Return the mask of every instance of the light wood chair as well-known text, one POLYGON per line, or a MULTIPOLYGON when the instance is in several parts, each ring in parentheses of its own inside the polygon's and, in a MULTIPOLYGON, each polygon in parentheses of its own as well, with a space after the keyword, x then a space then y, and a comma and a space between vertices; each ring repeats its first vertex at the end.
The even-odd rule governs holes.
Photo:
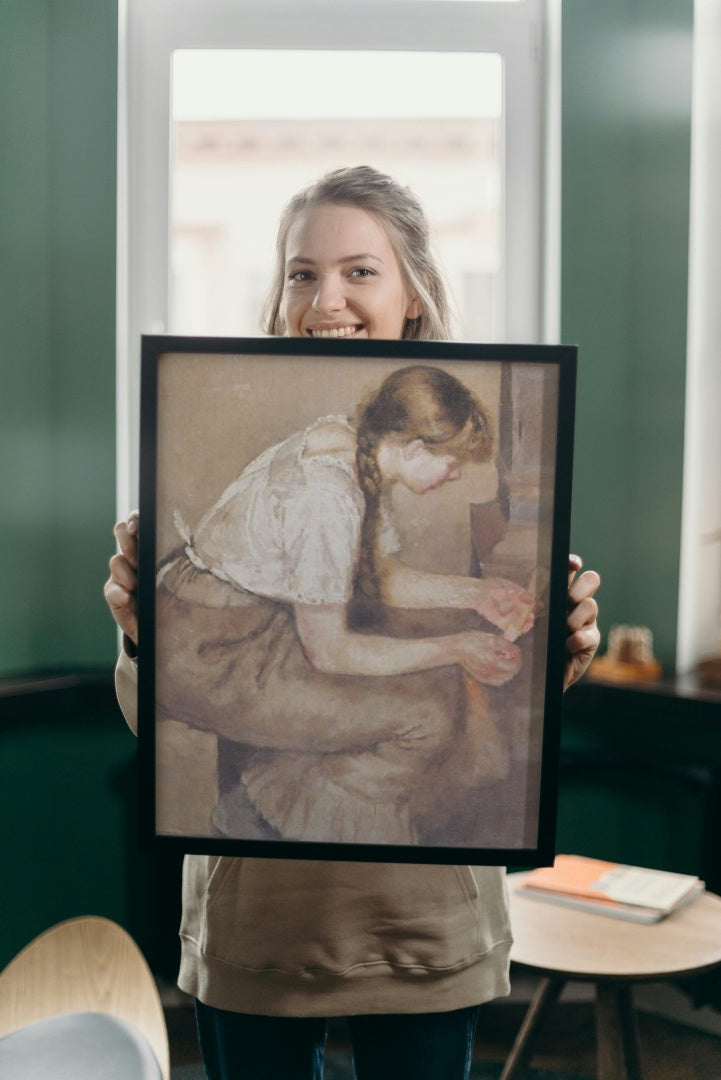
POLYGON ((100 1013, 129 1025, 143 1036, 153 1051, 163 1080, 169 1080, 170 1073, 168 1040, 164 1014, 154 979, 139 948, 125 930, 107 918, 84 916, 60 923, 44 932, 26 946, 0 974, 0 1039, 35 1022, 72 1014, 100 1013))

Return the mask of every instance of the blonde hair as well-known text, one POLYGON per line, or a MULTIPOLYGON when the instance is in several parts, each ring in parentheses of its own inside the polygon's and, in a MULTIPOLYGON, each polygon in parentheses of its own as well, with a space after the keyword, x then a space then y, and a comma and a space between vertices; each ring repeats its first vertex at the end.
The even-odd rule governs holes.
POLYGON ((280 218, 276 243, 276 258, 273 284, 264 308, 262 329, 269 334, 283 336, 286 328, 281 312, 285 281, 285 264, 288 233, 299 215, 309 208, 328 203, 358 207, 373 215, 385 228, 407 284, 420 302, 421 313, 417 318, 406 319, 400 338, 412 340, 447 340, 451 338, 451 313, 441 272, 431 252, 428 222, 421 204, 411 190, 370 166, 358 166, 334 170, 295 195, 286 206, 280 218))
POLYGON ((377 459, 379 440, 389 437, 407 443, 419 438, 430 452, 452 453, 462 461, 489 461, 494 451, 494 437, 489 415, 475 395, 455 377, 439 368, 421 365, 400 368, 386 378, 377 391, 360 409, 357 419, 357 442, 356 459, 359 479, 366 503, 355 582, 357 618, 361 622, 370 622, 381 596, 381 582, 377 564, 376 541, 379 526, 382 479, 377 459))

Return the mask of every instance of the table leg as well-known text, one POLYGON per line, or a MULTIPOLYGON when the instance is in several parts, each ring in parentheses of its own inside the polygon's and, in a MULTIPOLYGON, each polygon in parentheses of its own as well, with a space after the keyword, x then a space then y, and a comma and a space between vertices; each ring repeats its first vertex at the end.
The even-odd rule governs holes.
POLYGON ((501 1074, 500 1080, 520 1080, 530 1061, 536 1037, 542 1021, 557 1001, 566 980, 558 977, 547 977, 540 981, 501 1074))
POLYGON ((596 987, 597 999, 596 1015, 599 1080, 642 1080, 637 1022, 633 1006, 631 985, 627 983, 598 983, 596 987))

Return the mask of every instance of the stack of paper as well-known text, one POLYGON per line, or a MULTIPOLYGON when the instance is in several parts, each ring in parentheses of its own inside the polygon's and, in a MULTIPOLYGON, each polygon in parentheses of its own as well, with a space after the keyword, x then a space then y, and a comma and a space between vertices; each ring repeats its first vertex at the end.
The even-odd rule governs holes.
POLYGON ((532 898, 629 920, 648 923, 657 922, 704 891, 704 883, 696 876, 655 870, 572 855, 557 855, 553 867, 544 867, 531 871, 518 886, 524 895, 532 898))

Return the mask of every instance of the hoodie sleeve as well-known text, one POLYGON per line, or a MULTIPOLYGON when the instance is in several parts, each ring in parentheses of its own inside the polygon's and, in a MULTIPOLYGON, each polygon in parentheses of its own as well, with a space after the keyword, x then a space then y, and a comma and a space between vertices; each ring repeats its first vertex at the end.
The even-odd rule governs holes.
POLYGON ((117 698, 126 721, 134 734, 137 734, 137 701, 138 671, 137 662, 124 649, 120 655, 116 666, 115 677, 115 685, 117 698))

